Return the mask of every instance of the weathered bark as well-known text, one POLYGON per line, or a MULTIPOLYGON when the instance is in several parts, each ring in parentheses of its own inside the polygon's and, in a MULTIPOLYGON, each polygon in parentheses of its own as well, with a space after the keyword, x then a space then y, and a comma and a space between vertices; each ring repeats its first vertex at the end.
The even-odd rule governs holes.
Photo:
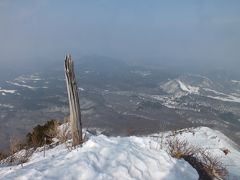
POLYGON ((67 86, 69 102, 70 116, 71 129, 72 133, 73 142, 73 146, 75 146, 81 143, 82 141, 82 129, 81 116, 80 105, 79 101, 77 85, 75 77, 74 70, 73 60, 72 60, 70 55, 67 55, 65 61, 65 73, 67 86))

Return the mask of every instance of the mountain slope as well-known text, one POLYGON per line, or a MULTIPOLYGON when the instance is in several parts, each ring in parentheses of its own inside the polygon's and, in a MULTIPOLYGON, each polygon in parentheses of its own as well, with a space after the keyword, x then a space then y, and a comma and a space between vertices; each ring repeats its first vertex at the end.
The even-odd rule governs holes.
POLYGON ((182 177, 182 179, 196 179, 198 176, 196 171, 186 162, 182 160, 176 160, 172 158, 164 151, 158 151, 150 148, 149 143, 150 138, 130 137, 123 138, 121 137, 111 138, 102 135, 98 136, 92 136, 83 146, 70 152, 62 145, 59 146, 46 152, 46 158, 43 157, 43 152, 36 153, 31 157, 30 162, 26 163, 21 169, 21 166, 5 167, 0 169, 0 177, 4 179, 61 179, 130 179, 177 179, 178 177, 182 177))
MULTIPOLYGON (((97 136, 90 136, 87 142, 84 143, 82 147, 69 151, 64 145, 60 145, 52 149, 46 151, 46 158, 43 157, 43 152, 36 152, 31 156, 30 160, 21 167, 22 165, 6 167, 0 167, 0 179, 85 179, 169 179, 195 179, 199 178, 197 172, 188 163, 183 160, 177 160, 170 157, 166 151, 159 149, 159 140, 155 138, 157 135, 146 137, 107 137, 103 135, 97 136)), ((240 173, 238 170, 240 167, 240 153, 229 139, 221 133, 208 128, 202 127, 180 133, 176 136, 182 139, 186 139, 193 144, 196 144, 207 148, 221 157, 221 161, 225 164, 229 172, 229 177, 234 178, 240 178, 240 173), (231 151, 228 155, 224 155, 221 149, 223 148, 227 148, 231 151)), ((171 133, 167 132, 162 136, 166 138, 171 133)))

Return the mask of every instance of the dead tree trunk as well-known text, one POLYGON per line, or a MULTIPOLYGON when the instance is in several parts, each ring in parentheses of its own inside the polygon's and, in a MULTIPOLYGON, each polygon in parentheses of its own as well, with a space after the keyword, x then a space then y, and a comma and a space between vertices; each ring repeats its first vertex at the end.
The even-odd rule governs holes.
POLYGON ((73 60, 72 60, 70 55, 67 55, 65 61, 65 71, 66 81, 68 93, 69 102, 70 116, 71 130, 72 132, 73 146, 75 146, 81 143, 82 141, 82 129, 81 116, 80 105, 79 101, 77 85, 75 77, 74 70, 73 60))

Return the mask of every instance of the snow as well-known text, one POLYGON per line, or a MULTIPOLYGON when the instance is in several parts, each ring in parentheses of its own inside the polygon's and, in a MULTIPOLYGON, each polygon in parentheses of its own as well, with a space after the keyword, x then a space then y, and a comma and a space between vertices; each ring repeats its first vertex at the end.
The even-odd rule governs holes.
POLYGON ((229 95, 228 98, 219 97, 215 96, 212 96, 208 95, 207 97, 214 99, 215 99, 228 102, 235 102, 240 103, 240 98, 238 98, 234 96, 229 95))
POLYGON ((64 145, 57 146, 56 148, 48 150, 46 153, 46 158, 43 157, 43 152, 34 153, 29 162, 23 165, 23 169, 20 165, 18 166, 4 167, 0 168, 0 177, 3 179, 80 179, 102 179, 106 180, 115 179, 157 179, 167 179, 172 180, 181 178, 182 179, 197 179, 198 176, 196 170, 191 167, 188 163, 182 160, 177 160, 170 157, 165 151, 161 150, 160 151, 150 147, 149 142, 151 138, 131 137, 111 137, 111 138, 101 135, 97 136, 92 136, 81 148, 75 149, 69 152, 64 145))
POLYGON ((207 95, 207 97, 214 99, 221 100, 221 101, 234 102, 240 103, 240 97, 236 97, 237 94, 236 93, 234 97, 234 95, 230 95, 220 92, 210 89, 206 88, 202 88, 206 91, 208 91, 214 93, 216 96, 211 95, 207 95), (216 95, 220 95, 218 96, 216 95))
MULTIPOLYGON (((21 167, 21 165, 16 166, 0 167, 0 179, 66 179, 102 179, 106 180, 111 179, 158 179, 174 180, 179 179, 198 179, 198 175, 195 169, 193 169, 185 160, 178 160, 170 157, 166 151, 158 148, 159 143, 153 136, 141 137, 137 137, 133 136, 129 137, 107 137, 103 135, 94 136, 92 134, 87 141, 80 147, 71 151, 68 150, 64 144, 58 146, 52 149, 47 150, 45 159, 43 156, 43 152, 36 152, 31 156, 30 160, 21 167)), ((240 152, 236 150, 234 143, 221 133, 205 127, 201 127, 193 130, 194 134, 188 131, 182 133, 177 135, 179 138, 186 139, 193 144, 199 145, 201 147, 206 147, 222 157, 222 161, 226 164, 230 174, 229 177, 237 179, 240 178, 240 173, 238 170, 240 166, 240 152), (220 149, 221 148, 227 148, 231 151, 226 157, 220 149)), ((167 132, 161 137, 165 137, 171 133, 167 132)))
POLYGON ((2 95, 6 95, 6 93, 13 94, 17 91, 15 90, 10 90, 2 89, 0 86, 0 93, 2 93, 2 95))
POLYGON ((37 83, 38 81, 42 81, 44 79, 38 78, 40 77, 33 75, 31 75, 28 77, 21 76, 15 79, 13 80, 15 81, 5 81, 9 84, 20 87, 27 88, 33 90, 35 90, 39 88, 47 89, 48 88, 47 86, 39 87, 31 86, 26 84, 26 82, 37 83))
POLYGON ((67 107, 63 106, 53 106, 43 109, 44 112, 51 112, 52 113, 57 112, 68 113, 69 111, 69 109, 67 107))
POLYGON ((143 77, 145 77, 151 75, 151 72, 147 71, 131 71, 131 73, 137 74, 143 77))
POLYGON ((80 91, 84 91, 85 89, 80 87, 78 88, 80 91))
MULTIPOLYGON (((195 94, 222 101, 229 102, 233 102, 240 103, 240 94, 238 93, 224 94, 226 93, 220 92, 209 88, 203 87, 207 84, 203 85, 205 83, 199 85, 199 87, 190 85, 178 79, 174 79, 176 80, 171 80, 161 86, 162 90, 163 90, 169 94, 171 94, 173 95, 171 100, 166 104, 168 104, 173 101, 177 98, 180 98, 189 94, 195 94), (211 94, 208 93, 210 92, 211 94)), ((236 80, 233 82, 237 82, 236 80)))
POLYGON ((161 84, 161 89, 162 89, 166 92, 170 94, 175 93, 179 92, 178 91, 178 85, 174 80, 170 80, 172 81, 169 81, 166 83, 162 85, 161 84))
POLYGON ((35 89, 38 87, 33 87, 28 85, 16 83, 16 82, 7 81, 7 83, 17 86, 31 89, 35 89))
POLYGON ((210 153, 214 155, 219 156, 221 161, 226 167, 229 173, 229 179, 240 179, 240 170, 239 172, 240 166, 240 155, 239 146, 237 145, 227 137, 219 131, 215 130, 206 127, 202 127, 194 130, 195 134, 194 135, 190 132, 186 132, 181 135, 178 135, 179 138, 188 140, 188 142, 199 147, 206 148, 208 148, 210 153), (222 150, 225 149, 229 149, 230 151, 229 155, 224 155, 223 151, 222 150))
POLYGON ((165 92, 169 94, 168 96, 164 95, 152 95, 151 97, 156 100, 161 101, 162 105, 163 105, 169 108, 174 109, 191 110, 200 112, 199 111, 201 110, 194 108, 184 107, 180 105, 177 101, 180 98, 186 96, 190 94, 198 94, 199 96, 199 92, 200 88, 195 86, 188 85, 182 81, 181 81, 177 79, 173 79, 175 80, 171 80, 164 84, 159 87, 165 92))
POLYGON ((185 85, 182 81, 178 80, 177 81, 179 84, 181 89, 186 92, 191 93, 196 93, 194 94, 198 93, 199 89, 199 87, 189 86, 191 85, 185 85))
POLYGON ((238 80, 231 80, 231 82, 236 84, 240 84, 240 81, 238 80))
POLYGON ((7 104, 1 104, 0 102, 0 107, 9 108, 11 109, 15 107, 14 106, 7 104))
POLYGON ((42 79, 37 75, 33 75, 35 74, 31 75, 23 75, 16 78, 13 80, 20 82, 26 83, 26 81, 40 81, 44 79, 42 79))
POLYGON ((178 97, 181 97, 187 95, 188 93, 191 94, 198 94, 199 92, 199 87, 197 87, 185 84, 184 82, 177 79, 175 80, 173 80, 169 81, 161 86, 162 89, 166 92, 170 94, 175 94, 177 98, 178 97))

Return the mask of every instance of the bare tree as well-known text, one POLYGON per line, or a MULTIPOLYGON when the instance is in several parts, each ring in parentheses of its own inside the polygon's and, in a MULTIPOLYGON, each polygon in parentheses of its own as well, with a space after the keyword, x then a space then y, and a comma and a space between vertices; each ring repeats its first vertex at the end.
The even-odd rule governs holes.
POLYGON ((65 61, 65 73, 67 86, 69 102, 70 112, 70 119, 71 127, 73 142, 73 146, 75 146, 81 143, 82 141, 82 129, 81 116, 80 105, 79 101, 77 85, 75 77, 74 70, 73 60, 72 60, 70 55, 67 55, 65 61))

